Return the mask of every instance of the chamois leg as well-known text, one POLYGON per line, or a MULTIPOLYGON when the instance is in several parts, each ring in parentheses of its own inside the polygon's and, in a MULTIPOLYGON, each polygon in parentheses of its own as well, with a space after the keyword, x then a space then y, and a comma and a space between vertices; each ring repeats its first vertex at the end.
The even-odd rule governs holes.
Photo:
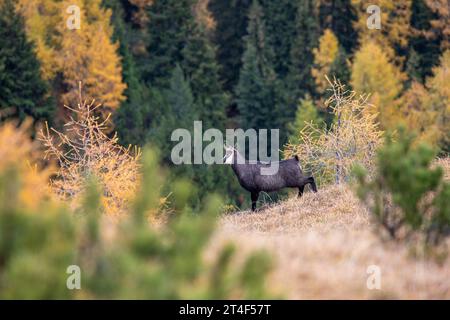
POLYGON ((252 207, 252 211, 255 211, 256 209, 256 204, 259 196, 259 192, 252 192, 251 195, 252 207))
POLYGON ((303 185, 299 187, 299 190, 298 197, 301 197, 302 196, 304 191, 305 185, 303 185))

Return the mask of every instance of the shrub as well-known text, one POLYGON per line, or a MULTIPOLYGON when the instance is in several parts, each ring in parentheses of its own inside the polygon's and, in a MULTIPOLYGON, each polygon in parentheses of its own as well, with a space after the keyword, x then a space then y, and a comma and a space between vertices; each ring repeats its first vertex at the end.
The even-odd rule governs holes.
POLYGON ((319 123, 305 122, 303 129, 298 134, 298 143, 290 143, 286 145, 284 152, 285 157, 299 156, 303 167, 317 178, 320 183, 328 183, 332 182, 339 183, 349 180, 352 166, 356 163, 360 163, 371 172, 373 167, 373 160, 376 149, 381 141, 382 133, 379 129, 376 120, 376 114, 371 112, 372 106, 367 103, 367 97, 363 96, 357 97, 355 92, 347 90, 339 81, 334 80, 330 89, 332 93, 326 104, 331 110, 334 120, 329 129, 319 123))
POLYGON ((415 147, 413 141, 413 136, 401 128, 398 134, 398 140, 394 141, 391 136, 387 136, 385 144, 378 152, 376 173, 372 179, 368 179, 366 171, 360 167, 354 168, 357 179, 357 195, 368 207, 378 223, 393 239, 422 239, 426 245, 437 245, 442 239, 450 234, 450 183, 443 181, 443 171, 441 167, 431 167, 432 162, 435 157, 435 152, 429 147, 423 144, 415 147))

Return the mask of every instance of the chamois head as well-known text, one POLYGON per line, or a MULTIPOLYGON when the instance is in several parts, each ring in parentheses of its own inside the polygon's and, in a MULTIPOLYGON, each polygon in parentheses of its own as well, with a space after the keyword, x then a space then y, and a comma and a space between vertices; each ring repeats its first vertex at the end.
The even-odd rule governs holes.
POLYGON ((234 147, 226 145, 224 145, 225 153, 224 159, 223 160, 224 164, 233 164, 233 162, 235 154, 236 149, 234 147))

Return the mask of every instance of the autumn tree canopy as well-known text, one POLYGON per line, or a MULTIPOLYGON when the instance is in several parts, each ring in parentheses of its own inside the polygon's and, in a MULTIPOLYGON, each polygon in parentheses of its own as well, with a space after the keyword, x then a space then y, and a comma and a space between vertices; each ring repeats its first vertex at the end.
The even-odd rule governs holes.
POLYGON ((25 18, 28 36, 36 43, 37 55, 42 65, 42 73, 43 77, 53 83, 54 93, 58 98, 59 104, 73 104, 77 98, 78 82, 83 81, 87 95, 105 104, 100 111, 104 116, 118 108, 121 102, 126 98, 122 95, 127 85, 122 81, 121 67, 121 60, 117 52, 118 44, 112 42, 112 28, 110 24, 111 11, 103 8, 100 0, 55 1, 51 0, 19 0, 18 8, 25 18), (70 29, 67 24, 68 19, 75 18, 77 11, 67 10, 75 6, 80 9, 80 29, 70 29))

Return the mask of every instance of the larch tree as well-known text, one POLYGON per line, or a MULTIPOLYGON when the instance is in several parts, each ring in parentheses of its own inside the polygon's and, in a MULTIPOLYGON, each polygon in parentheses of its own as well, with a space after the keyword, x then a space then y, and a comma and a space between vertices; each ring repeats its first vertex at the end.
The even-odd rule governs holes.
POLYGON ((115 133, 111 138, 106 134, 108 129, 107 123, 96 115, 95 109, 98 109, 101 103, 90 99, 82 94, 80 82, 77 105, 66 106, 72 113, 70 120, 64 125, 65 132, 61 132, 47 125, 40 131, 38 138, 45 148, 45 158, 57 160, 58 165, 57 170, 51 180, 51 187, 55 194, 62 200, 68 201, 69 206, 77 210, 83 205, 86 189, 87 178, 94 179, 102 189, 101 201, 103 210, 106 214, 117 215, 124 214, 138 190, 141 166, 140 161, 141 151, 136 148, 125 148, 119 145, 115 133))
MULTIPOLYGON (((343 84, 348 84, 350 75, 350 65, 344 48, 339 43, 337 38, 331 30, 332 29, 326 29, 319 40, 319 47, 313 49, 314 59, 314 63, 311 74, 315 81, 315 89, 318 96, 316 99, 315 103, 322 111, 326 111, 329 107, 325 103, 330 96, 331 95, 329 79, 339 79, 343 84)), ((329 124, 333 121, 331 112, 326 112, 325 117, 326 122, 329 124)))
POLYGON ((375 112, 378 112, 378 119, 383 129, 391 128, 395 126, 398 115, 399 103, 398 99, 402 91, 402 83, 399 70, 394 64, 390 62, 388 56, 378 44, 369 40, 367 43, 364 43, 358 52, 356 52, 352 68, 351 83, 354 90, 362 94, 371 94, 370 102, 377 107, 375 112))
POLYGON ((355 28, 359 34, 359 41, 361 45, 369 40, 374 41, 380 45, 386 53, 390 61, 392 61, 401 69, 403 69, 408 41, 411 31, 410 23, 411 15, 411 0, 351 0, 357 12, 358 19, 355 23, 355 28), (381 23, 381 29, 369 29, 366 24, 371 13, 367 13, 367 8, 371 5, 376 5, 380 7, 381 23))
POLYGON ((332 76, 330 73, 334 62, 338 56, 339 50, 339 43, 336 37, 330 29, 326 29, 322 36, 320 37, 319 42, 319 47, 313 49, 314 59, 314 66, 311 71, 311 73, 314 78, 316 86, 316 89, 319 94, 323 94, 329 86, 329 84, 325 77, 326 76, 332 76))
POLYGON ((30 116, 36 120, 43 119, 49 119, 54 110, 54 104, 49 94, 47 84, 41 77, 40 65, 35 53, 35 49, 34 44, 27 39, 25 29, 23 18, 17 13, 12 0, 4 0, 0 5, 0 111, 0 120, 6 118, 13 117, 17 117, 23 121, 26 116, 30 116))
POLYGON ((440 147, 444 152, 448 152, 450 148, 450 87, 448 84, 450 69, 450 50, 446 50, 439 61, 439 65, 432 69, 432 75, 426 79, 425 86, 413 80, 411 87, 405 93, 402 99, 403 104, 401 108, 402 114, 402 120, 408 129, 417 133, 417 140, 426 142, 436 147, 440 147))
POLYGON ((433 69, 433 76, 427 79, 426 85, 430 92, 434 109, 438 112, 439 116, 438 117, 439 125, 442 135, 441 141, 440 143, 444 150, 449 151, 450 149, 450 88, 449 84, 450 64, 450 49, 444 52, 440 60, 440 65, 434 68, 433 69))
POLYGON ((402 116, 401 121, 410 131, 414 131, 417 135, 416 140, 421 142, 425 142, 436 147, 439 142, 441 136, 440 127, 438 123, 438 119, 439 113, 434 109, 431 97, 425 86, 416 81, 413 81, 409 89, 403 94, 401 108, 402 116))
POLYGON ((82 81, 85 94, 98 101, 102 101, 102 107, 99 111, 104 118, 117 109, 125 98, 123 94, 126 87, 122 80, 122 68, 118 50, 119 44, 111 42, 113 30, 110 24, 111 10, 106 10, 101 7, 101 0, 78 1, 81 12, 81 29, 68 30, 65 25, 61 31, 61 57, 64 61, 62 71, 65 91, 61 98, 65 104, 70 105, 77 101, 78 91, 78 82, 82 81))
POLYGON ((35 43, 35 51, 41 65, 42 77, 46 80, 53 80, 61 68, 61 62, 58 57, 59 53, 58 48, 60 41, 60 35, 57 29, 58 25, 64 22, 62 15, 62 8, 61 3, 53 0, 18 0, 16 4, 16 8, 24 18, 25 22, 27 37, 35 43))
POLYGON ((52 81, 54 93, 60 103, 70 105, 77 101, 78 82, 82 81, 85 94, 103 103, 103 107, 99 111, 105 117, 111 112, 117 109, 125 98, 123 94, 126 87, 122 80, 121 62, 117 51, 119 43, 112 43, 113 30, 110 24, 111 11, 104 9, 101 5, 102 0, 65 0, 58 2, 47 0, 33 0, 29 1, 20 0, 18 6, 25 18, 28 36, 37 42, 37 54, 42 63, 42 67, 44 78, 52 81), (70 29, 67 24, 68 19, 78 17, 72 16, 75 11, 67 10, 76 6, 80 9, 80 29, 70 29))

